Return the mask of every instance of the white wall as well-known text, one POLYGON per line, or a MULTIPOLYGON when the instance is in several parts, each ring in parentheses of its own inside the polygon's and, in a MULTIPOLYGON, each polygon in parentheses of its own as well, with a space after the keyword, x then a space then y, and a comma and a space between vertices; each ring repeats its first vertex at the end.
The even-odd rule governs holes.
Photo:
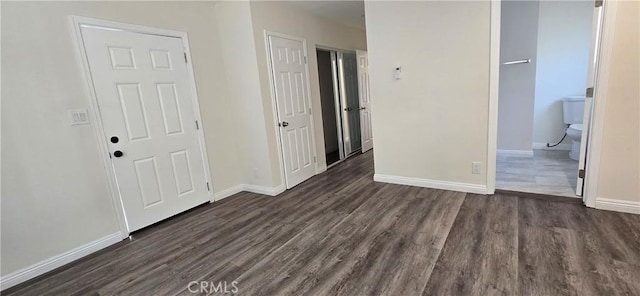
POLYGON ((431 180, 441 183, 452 182, 486 186, 487 140, 488 125, 490 33, 490 1, 451 1, 387 2, 365 1, 370 70, 373 131, 376 142, 374 152, 376 174, 431 180), (398 65, 403 67, 403 79, 393 80, 393 68, 398 65), (472 160, 482 164, 481 174, 471 174, 472 160))
POLYGON ((615 30, 613 41, 613 51, 608 61, 610 66, 606 94, 606 110, 604 114, 604 121, 603 138, 599 144, 602 148, 599 165, 600 169, 597 190, 597 199, 612 199, 626 201, 636 204, 637 210, 640 205, 640 37, 640 3, 636 1, 619 1, 616 15, 615 30))
POLYGON ((107 19, 188 32, 210 163, 212 169, 213 189, 217 192, 242 182, 237 166, 236 145, 232 103, 227 94, 225 75, 213 4, 201 2, 3 2, 2 7, 2 137, 1 248, 2 276, 43 260, 117 232, 118 228, 108 190, 106 174, 101 162, 94 129, 91 125, 70 126, 66 109, 90 108, 89 94, 67 16, 71 14, 107 19))
MULTIPOLYGON (((562 97, 574 95, 584 95, 586 86, 587 68, 589 61, 589 51, 591 38, 593 1, 540 1, 538 29, 537 65, 535 95, 533 138, 533 143, 554 143, 562 137, 566 126, 563 122, 562 115, 562 97)), ((568 139, 564 143, 571 143, 568 139)))
POLYGON ((229 88, 229 95, 237 111, 237 115, 233 120, 232 125, 226 128, 235 131, 239 149, 238 151, 242 174, 245 184, 272 187, 273 180, 265 122, 264 107, 262 103, 262 95, 260 91, 260 79, 258 75, 258 63, 249 2, 221 2, 216 4, 216 15, 225 65, 226 73, 225 77, 229 88))
POLYGON ((254 33, 262 98, 269 151, 270 167, 272 173, 274 186, 278 186, 284 182, 281 178, 280 166, 278 157, 276 128, 277 124, 274 120, 272 99, 270 89, 269 74, 265 41, 265 30, 301 37, 307 39, 307 44, 311 101, 316 144, 317 159, 319 171, 326 170, 326 165, 320 96, 317 66, 317 58, 315 52, 316 45, 326 46, 348 50, 366 49, 366 36, 363 30, 346 26, 309 13, 284 2, 251 1, 251 11, 254 33))

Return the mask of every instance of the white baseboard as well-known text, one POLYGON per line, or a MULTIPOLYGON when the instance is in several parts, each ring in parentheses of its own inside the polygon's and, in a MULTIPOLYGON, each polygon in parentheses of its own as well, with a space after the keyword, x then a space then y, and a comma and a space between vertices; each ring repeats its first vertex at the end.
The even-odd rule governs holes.
POLYGON ((547 147, 546 144, 548 143, 533 143, 532 147, 533 149, 548 150, 557 150, 570 151, 572 148, 572 144, 570 143, 562 143, 554 147, 547 147))
POLYGON ((374 181, 379 182, 422 187, 464 192, 480 194, 487 194, 487 187, 483 185, 463 183, 435 180, 388 175, 374 174, 374 181))
POLYGON ((533 157, 533 150, 508 150, 498 149, 497 152, 498 155, 506 156, 519 157, 533 157))
POLYGON ((640 214, 640 201, 633 202, 633 201, 618 200, 612 199, 602 198, 596 197, 595 208, 597 209, 606 210, 620 212, 635 214, 640 214))
POLYGON ((275 187, 271 187, 248 184, 243 184, 243 191, 246 191, 254 193, 268 195, 272 196, 276 196, 286 190, 286 186, 283 184, 280 185, 275 187))
POLYGON ((233 186, 216 193, 214 193, 214 201, 218 201, 228 197, 234 195, 243 191, 243 184, 238 184, 240 185, 233 186))
POLYGON ((4 290, 55 269, 76 260, 107 247, 119 242, 122 240, 122 232, 117 232, 63 253, 52 257, 40 262, 12 273, 0 278, 0 290, 4 290))
POLYGON ((270 187, 257 185, 247 184, 240 184, 223 190, 214 194, 214 201, 218 201, 228 197, 244 191, 254 193, 267 195, 271 196, 275 196, 287 190, 284 184, 274 187, 270 187))

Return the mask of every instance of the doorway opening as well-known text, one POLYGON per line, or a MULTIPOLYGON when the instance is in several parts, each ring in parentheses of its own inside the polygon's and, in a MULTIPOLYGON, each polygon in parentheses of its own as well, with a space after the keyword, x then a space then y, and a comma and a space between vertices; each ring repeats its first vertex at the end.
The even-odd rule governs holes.
POLYGON ((591 104, 599 43, 602 8, 589 1, 501 1, 500 62, 496 170, 496 189, 580 198, 582 194, 588 132, 591 118, 591 104))
POLYGON ((358 54, 353 52, 329 49, 317 48, 316 52, 318 64, 318 68, 325 147, 326 167, 330 167, 349 157, 364 151, 363 148, 362 125, 368 123, 361 120, 361 114, 367 111, 366 105, 361 102, 363 96, 360 89, 363 84, 359 69, 358 54))

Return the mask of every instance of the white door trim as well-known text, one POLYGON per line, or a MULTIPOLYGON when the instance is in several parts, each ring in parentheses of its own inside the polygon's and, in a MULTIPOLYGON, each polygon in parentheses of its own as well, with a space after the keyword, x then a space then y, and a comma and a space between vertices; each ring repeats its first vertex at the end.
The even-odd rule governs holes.
MULTIPOLYGON (((604 12, 601 29, 601 40, 597 58, 598 62, 596 72, 598 74, 595 80, 593 111, 589 141, 587 149, 587 163, 584 181, 585 185, 584 195, 585 205, 589 207, 596 207, 597 184, 602 146, 601 142, 603 136, 604 116, 607 96, 606 92, 608 81, 615 24, 617 5, 616 1, 604 1, 604 12)), ((491 5, 490 36, 490 61, 489 98, 488 152, 487 175, 487 194, 495 193, 496 171, 498 102, 500 38, 501 0, 492 0, 491 5)))
POLYGON ((490 58, 489 81, 489 99, 488 130, 487 165, 487 194, 495 194, 496 177, 497 153, 498 107, 500 56, 500 41, 501 19, 501 0, 491 0, 490 17, 490 58))
POLYGON ((199 103, 196 86, 187 33, 178 31, 137 25, 79 16, 71 15, 69 18, 71 26, 72 41, 76 43, 77 55, 83 68, 84 75, 90 96, 90 116, 95 118, 93 126, 95 131, 96 138, 107 177, 109 185, 109 189, 118 224, 123 238, 128 237, 130 233, 126 225, 122 200, 117 186, 115 173, 112 167, 111 160, 109 156, 110 150, 107 143, 101 116, 98 107, 98 101, 91 75, 87 54, 84 45, 80 26, 85 25, 137 33, 163 36, 177 38, 181 39, 187 58, 188 77, 193 95, 194 110, 194 114, 199 124, 199 128, 197 132, 200 145, 203 162, 205 178, 209 185, 209 191, 208 191, 210 202, 214 202, 213 185, 210 174, 210 170, 199 103))
POLYGON ((585 205, 589 207, 597 207, 597 186, 602 149, 602 145, 604 122, 606 107, 608 82, 610 74, 611 57, 613 49, 613 41, 615 30, 615 23, 617 8, 617 1, 603 1, 603 12, 601 29, 600 34, 600 46, 598 51, 596 68, 595 70, 596 76, 594 80, 594 95, 592 101, 592 112, 591 127, 589 131, 589 139, 587 147, 587 161, 585 167, 584 189, 583 193, 585 205))
POLYGON ((289 188, 286 177, 283 155, 282 138, 281 132, 278 124, 280 121, 277 106, 277 100, 275 90, 275 79, 273 65, 271 58, 271 49, 269 39, 270 36, 289 39, 299 41, 303 43, 303 48, 306 61, 305 64, 305 70, 307 78, 308 99, 308 103, 312 111, 310 114, 311 120, 311 134, 314 158, 315 175, 316 174, 320 173, 318 168, 315 127, 313 112, 315 109, 312 104, 309 70, 309 61, 307 43, 305 38, 285 34, 266 30, 264 29, 265 53, 267 57, 268 75, 269 77, 272 111, 274 123, 273 128, 277 137, 277 145, 280 173, 281 178, 285 188, 289 188))

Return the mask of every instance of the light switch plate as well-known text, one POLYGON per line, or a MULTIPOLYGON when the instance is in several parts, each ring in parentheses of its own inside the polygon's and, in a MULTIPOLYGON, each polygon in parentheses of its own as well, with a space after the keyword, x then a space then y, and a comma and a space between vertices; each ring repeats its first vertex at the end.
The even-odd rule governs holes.
POLYGON ((71 122, 71 125, 78 125, 89 124, 89 120, 88 113, 87 109, 74 109, 69 111, 68 110, 71 122))

